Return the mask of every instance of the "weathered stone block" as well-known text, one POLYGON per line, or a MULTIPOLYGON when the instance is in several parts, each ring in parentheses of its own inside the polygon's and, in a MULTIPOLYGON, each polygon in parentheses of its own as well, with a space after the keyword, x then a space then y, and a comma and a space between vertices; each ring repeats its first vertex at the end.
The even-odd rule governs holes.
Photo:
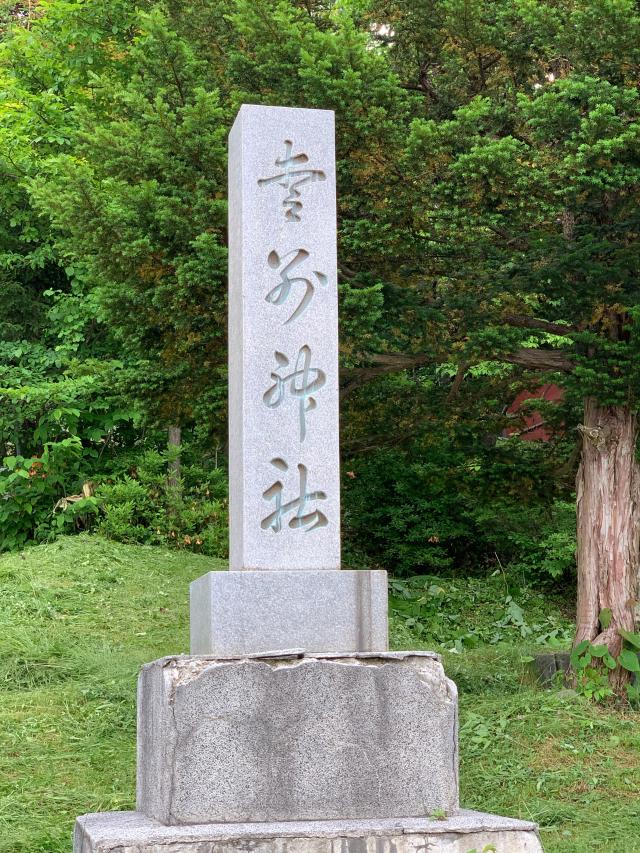
POLYGON ((561 684, 566 680, 566 675, 570 668, 570 652, 548 652, 535 655, 533 659, 528 665, 527 670, 530 680, 544 686, 549 686, 561 684))
POLYGON ((445 820, 415 819, 394 820, 301 822, 274 824, 208 824, 193 826, 165 826, 136 812, 89 814, 78 819, 74 836, 74 853, 245 853, 250 850, 254 853, 425 853, 468 853, 489 848, 496 853, 542 853, 536 824, 474 812, 464 811, 445 820))
POLYGON ((388 650, 387 587, 386 571, 338 571, 308 572, 210 572, 191 583, 191 655, 210 655, 221 658, 270 653, 287 649, 300 649, 308 653, 327 652, 379 652, 388 650))
POLYGON ((245 659, 229 661, 192 657, 169 657, 144 666, 140 676, 138 700, 138 811, 166 824, 408 817, 455 811, 458 805, 457 746, 457 695, 455 685, 446 678, 437 654, 413 652, 350 656, 316 656, 299 659, 245 659))

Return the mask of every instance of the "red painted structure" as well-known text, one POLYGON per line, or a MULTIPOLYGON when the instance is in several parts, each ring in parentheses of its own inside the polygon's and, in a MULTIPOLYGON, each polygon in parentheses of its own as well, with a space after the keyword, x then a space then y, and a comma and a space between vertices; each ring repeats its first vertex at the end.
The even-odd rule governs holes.
MULTIPOLYGON (((504 432, 506 436, 518 435, 522 440, 533 441, 537 440, 548 441, 553 437, 553 432, 545 426, 545 422, 540 412, 536 411, 529 411, 524 417, 524 427, 519 430, 515 428, 509 428, 504 432)), ((546 384, 533 391, 523 390, 506 410, 507 414, 518 414, 522 408, 524 402, 533 399, 538 399, 550 402, 558 402, 562 400, 564 395, 563 389, 554 384, 546 384)))

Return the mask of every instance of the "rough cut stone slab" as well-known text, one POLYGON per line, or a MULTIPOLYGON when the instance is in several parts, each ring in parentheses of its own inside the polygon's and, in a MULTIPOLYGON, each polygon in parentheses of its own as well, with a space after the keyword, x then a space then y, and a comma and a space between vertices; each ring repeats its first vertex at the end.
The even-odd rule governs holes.
POLYGON ((166 824, 374 818, 425 816, 437 811, 453 812, 458 808, 457 741, 457 695, 455 685, 446 678, 440 661, 431 654, 399 653, 362 656, 306 657, 300 660, 268 658, 225 661, 194 657, 168 657, 145 666, 140 675, 138 697, 138 811, 166 824))
POLYGON ((351 571, 309 572, 211 572, 192 582, 190 591, 191 607, 191 653, 195 655, 211 655, 222 658, 254 654, 263 654, 286 649, 301 649, 307 652, 380 652, 388 649, 387 576, 386 571, 351 571))
POLYGON ((334 119, 333 111, 242 105, 229 137, 229 398, 230 566, 232 570, 328 570, 340 568, 340 503, 338 405, 338 312, 337 289, 334 119))
POLYGON ((208 824, 193 826, 165 826, 136 812, 118 812, 84 815, 77 820, 74 836, 74 853, 245 853, 250 850, 254 853, 468 853, 473 850, 481 853, 488 845, 498 853, 543 853, 535 824, 471 811, 463 811, 443 821, 425 819, 307 822, 260 824, 208 824))

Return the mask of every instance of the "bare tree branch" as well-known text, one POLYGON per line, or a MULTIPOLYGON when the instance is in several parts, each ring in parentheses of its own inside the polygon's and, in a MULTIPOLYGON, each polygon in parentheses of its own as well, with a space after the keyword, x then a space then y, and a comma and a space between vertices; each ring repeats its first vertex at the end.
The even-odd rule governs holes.
POLYGON ((501 361, 516 364, 535 371, 553 371, 571 373, 574 368, 574 363, 565 352, 558 350, 547 350, 535 348, 522 348, 513 353, 490 357, 486 360, 501 361))
POLYGON ((580 331, 575 325, 566 325, 552 322, 524 315, 510 315, 503 318, 504 322, 510 326, 518 328, 527 328, 545 331, 552 334, 565 335, 571 332, 580 331))
POLYGON ((486 227, 505 241, 507 246, 512 245, 522 249, 528 249, 529 245, 529 241, 525 237, 521 236, 513 235, 496 225, 487 223, 486 227))
POLYGON ((452 402, 457 396, 463 383, 465 374, 469 366, 467 362, 461 362, 458 366, 457 372, 452 384, 451 390, 447 396, 447 402, 452 402))
MULTIPOLYGON (((426 366, 428 364, 433 363, 433 359, 425 354, 382 353, 380 354, 367 354, 366 359, 371 366, 342 370, 340 380, 340 397, 344 399, 359 388, 380 376, 426 366)), ((501 361, 518 365, 537 372, 549 371, 571 373, 575 365, 566 352, 558 350, 531 348, 522 348, 512 353, 483 356, 484 361, 501 361)), ((464 373, 458 375, 454 381, 459 389, 464 373)))
POLYGON ((367 354, 366 360, 371 362, 371 366, 362 368, 355 368, 342 371, 340 379, 340 397, 343 399, 361 386, 382 375, 401 372, 405 370, 424 366, 432 361, 430 357, 423 355, 413 355, 401 353, 384 353, 382 354, 367 354))
POLYGON ((356 271, 355 271, 341 263, 339 266, 338 271, 340 275, 347 279, 353 278, 357 275, 356 271))
POLYGON ((423 366, 431 361, 431 358, 423 354, 389 353, 384 353, 380 354, 367 354, 367 360, 384 372, 391 372, 423 366))

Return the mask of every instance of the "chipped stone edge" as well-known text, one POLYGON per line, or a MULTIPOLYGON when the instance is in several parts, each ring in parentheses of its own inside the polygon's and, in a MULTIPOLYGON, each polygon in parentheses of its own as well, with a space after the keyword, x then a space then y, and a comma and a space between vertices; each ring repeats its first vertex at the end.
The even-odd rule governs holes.
POLYGON ((309 654, 300 650, 284 650, 266 654, 229 657, 178 655, 164 657, 144 665, 140 672, 148 672, 162 670, 169 682, 169 698, 172 702, 177 688, 203 675, 210 669, 228 665, 236 665, 242 663, 267 665, 270 669, 295 668, 317 661, 347 666, 360 666, 381 667, 391 665, 400 665, 410 667, 425 685, 431 685, 437 680, 441 680, 445 689, 446 701, 457 703, 458 695, 457 688, 454 682, 446 676, 440 655, 434 652, 423 651, 352 653, 319 653, 309 654))

